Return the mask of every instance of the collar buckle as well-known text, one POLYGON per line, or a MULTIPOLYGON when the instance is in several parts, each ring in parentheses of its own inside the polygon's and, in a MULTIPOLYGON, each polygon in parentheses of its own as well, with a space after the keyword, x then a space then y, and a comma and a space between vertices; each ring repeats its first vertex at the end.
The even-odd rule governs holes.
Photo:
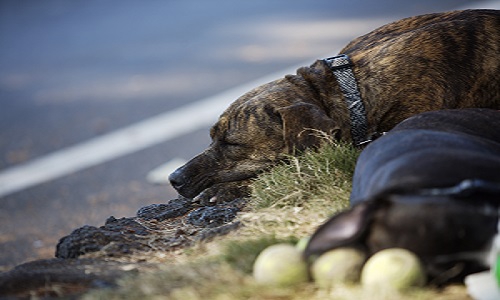
POLYGON ((350 68, 354 66, 353 64, 347 55, 343 54, 336 56, 324 59, 324 60, 327 64, 332 72, 336 70, 346 69, 350 68))

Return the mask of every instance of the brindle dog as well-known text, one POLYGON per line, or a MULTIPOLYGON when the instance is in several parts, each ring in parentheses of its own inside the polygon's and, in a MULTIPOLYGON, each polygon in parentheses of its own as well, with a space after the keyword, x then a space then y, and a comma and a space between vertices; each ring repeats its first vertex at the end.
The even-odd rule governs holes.
MULTIPOLYGON (((471 107, 500 108, 500 10, 466 10, 411 17, 386 25, 352 41, 340 52, 349 56, 353 64, 353 70, 366 112, 368 134, 387 131, 407 117, 423 112, 448 108, 464 108, 471 107)), ((297 73, 261 86, 244 95, 231 104, 211 130, 212 143, 207 149, 171 174, 169 178, 174 188, 182 195, 204 203, 225 201, 247 195, 249 182, 260 172, 283 160, 284 154, 294 154, 305 149, 318 146, 321 141, 318 132, 322 132, 344 141, 352 141, 349 111, 333 73, 323 60, 318 60, 309 67, 300 68, 297 73)))

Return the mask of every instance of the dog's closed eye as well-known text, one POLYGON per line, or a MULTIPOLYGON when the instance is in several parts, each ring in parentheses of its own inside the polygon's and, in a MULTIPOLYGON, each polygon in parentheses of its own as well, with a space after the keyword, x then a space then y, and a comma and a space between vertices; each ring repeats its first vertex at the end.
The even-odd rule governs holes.
POLYGON ((226 146, 230 147, 235 146, 243 146, 244 143, 240 140, 242 139, 235 136, 231 136, 228 134, 226 134, 218 139, 218 142, 220 146, 226 146))
POLYGON ((239 161, 241 158, 245 158, 249 155, 247 153, 248 147, 238 141, 231 140, 227 139, 222 139, 218 141, 218 147, 216 147, 220 152, 224 156, 228 159, 235 161, 239 161))
POLYGON ((219 144, 223 147, 227 147, 231 148, 238 147, 242 147, 243 145, 239 143, 230 141, 228 141, 222 140, 224 141, 220 141, 219 144))

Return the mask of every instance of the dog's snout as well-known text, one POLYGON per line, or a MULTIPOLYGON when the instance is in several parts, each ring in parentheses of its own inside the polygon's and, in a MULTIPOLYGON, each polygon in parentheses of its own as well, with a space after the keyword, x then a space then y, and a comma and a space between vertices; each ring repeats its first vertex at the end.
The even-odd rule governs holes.
POLYGON ((186 178, 182 169, 182 168, 183 167, 179 168, 169 175, 168 179, 173 187, 177 190, 178 190, 184 186, 186 182, 186 178))

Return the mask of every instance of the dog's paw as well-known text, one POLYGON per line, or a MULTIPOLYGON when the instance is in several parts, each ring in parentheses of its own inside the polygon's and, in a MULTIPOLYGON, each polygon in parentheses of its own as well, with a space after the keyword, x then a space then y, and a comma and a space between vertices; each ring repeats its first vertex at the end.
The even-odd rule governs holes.
POLYGON ((230 201, 240 198, 244 198, 249 196, 250 192, 249 181, 239 181, 237 182, 232 182, 216 184, 206 189, 193 199, 193 202, 196 202, 202 205, 213 205, 230 201))

